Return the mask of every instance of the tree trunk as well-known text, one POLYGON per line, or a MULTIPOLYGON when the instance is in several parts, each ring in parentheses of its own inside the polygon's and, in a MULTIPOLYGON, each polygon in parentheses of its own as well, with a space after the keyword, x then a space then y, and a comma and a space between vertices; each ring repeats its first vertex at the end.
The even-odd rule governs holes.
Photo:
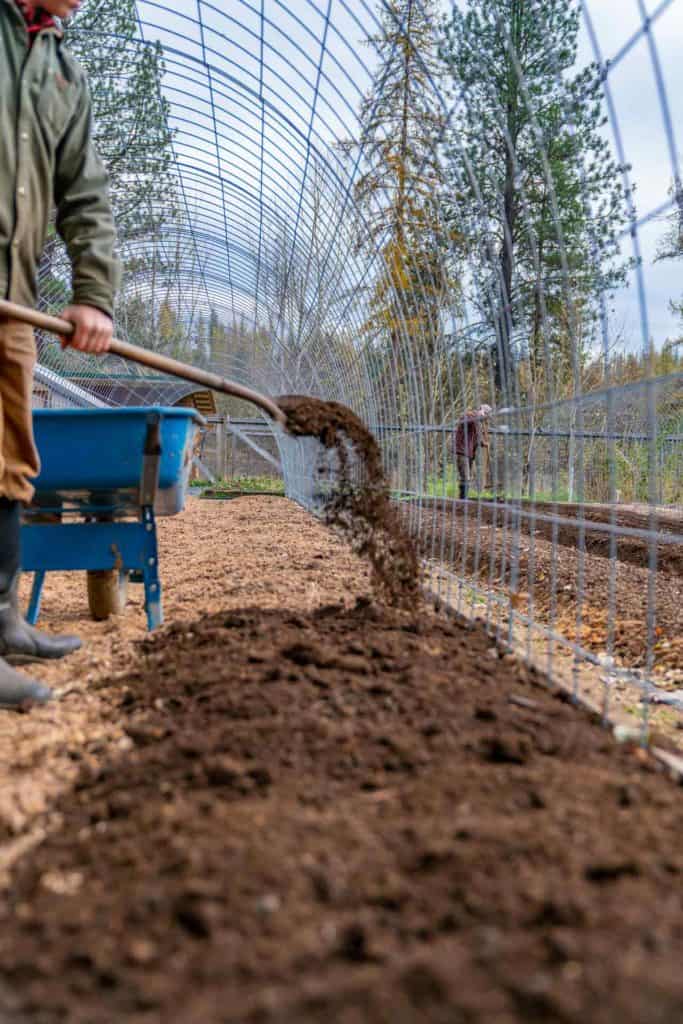
POLYGON ((404 42, 404 68, 403 72, 400 155, 398 169, 398 180, 396 222, 396 238, 401 256, 405 245, 406 195, 408 149, 408 126, 410 106, 410 100, 412 40, 410 35, 412 26, 413 0, 408 0, 404 42))
MULTIPOLYGON (((512 337, 514 322, 512 299, 512 286, 514 274, 515 240, 517 213, 517 203, 514 156, 517 144, 519 108, 519 85, 517 69, 513 53, 508 52, 507 59, 506 144, 505 163, 505 178, 503 196, 503 233, 499 263, 500 278, 499 285, 499 307, 497 321, 497 333, 494 372, 496 383, 505 397, 510 394, 513 381, 513 368, 512 337)), ((510 12, 508 46, 519 56, 523 23, 523 6, 520 0, 513 0, 510 12)))
POLYGON ((542 281, 544 250, 544 244, 543 231, 545 220, 547 204, 547 194, 544 194, 539 220, 539 233, 537 255, 536 279, 534 297, 534 309, 532 321, 530 352, 531 376, 535 394, 538 395, 539 373, 542 361, 541 344, 541 332, 543 321, 543 311, 541 298, 542 292, 542 281))
POLYGON ((508 152, 506 159, 506 173, 504 195, 503 238, 500 254, 499 306, 498 310, 496 348, 494 360, 494 369, 496 385, 504 395, 509 394, 512 382, 513 359, 512 350, 513 315, 512 306, 512 286, 514 267, 514 254, 513 247, 516 216, 516 203, 513 160, 508 152))

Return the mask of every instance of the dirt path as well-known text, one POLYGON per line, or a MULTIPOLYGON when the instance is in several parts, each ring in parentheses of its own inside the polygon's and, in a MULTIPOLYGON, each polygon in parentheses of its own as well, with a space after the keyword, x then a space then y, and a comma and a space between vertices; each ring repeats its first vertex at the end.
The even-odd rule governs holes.
MULTIPOLYGON (((466 628, 421 609, 389 611, 368 600, 365 569, 317 524, 284 500, 253 498, 228 503, 192 502, 186 516, 163 524, 162 567, 171 626, 135 647, 144 634, 141 611, 115 626, 85 625, 92 649, 48 674, 70 690, 54 708, 3 718, 0 748, 8 793, 30 790, 42 799, 13 822, 4 810, 6 870, 10 883, 0 895, 0 1018, 4 1024, 408 1024, 519 1024, 673 1024, 683 1018, 683 870, 681 793, 639 748, 620 746, 510 655, 501 656, 480 628, 466 628)), ((51 625, 75 624, 84 610, 83 582, 55 580, 45 599, 51 625)))

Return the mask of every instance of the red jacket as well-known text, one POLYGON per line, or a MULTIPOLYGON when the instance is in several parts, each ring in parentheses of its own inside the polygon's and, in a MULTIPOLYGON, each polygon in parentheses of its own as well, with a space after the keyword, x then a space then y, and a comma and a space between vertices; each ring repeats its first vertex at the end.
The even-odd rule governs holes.
POLYGON ((468 459, 473 459, 479 446, 488 447, 488 429, 486 421, 480 418, 476 411, 469 410, 458 421, 455 433, 455 454, 465 455, 468 459))

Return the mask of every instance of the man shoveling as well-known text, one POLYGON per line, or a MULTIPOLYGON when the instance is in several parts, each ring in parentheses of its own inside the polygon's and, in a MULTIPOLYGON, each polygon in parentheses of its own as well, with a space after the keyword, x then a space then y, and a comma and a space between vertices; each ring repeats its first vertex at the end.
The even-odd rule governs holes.
MULTIPOLYGON (((85 73, 63 45, 59 19, 76 12, 80 0, 41 0, 39 7, 28 0, 0 0, 0 277, 0 297, 32 307, 36 302, 36 277, 53 203, 57 210, 56 227, 66 245, 72 266, 73 302, 61 316, 75 326, 69 344, 82 352, 101 353, 108 350, 112 335, 112 310, 120 269, 114 255, 115 233, 108 194, 107 175, 93 147, 91 104, 85 73)), ((31 500, 39 463, 32 430, 32 388, 36 351, 32 328, 16 321, 0 318, 0 706, 9 707, 28 701, 47 701, 51 690, 13 669, 9 663, 61 657, 80 647, 78 638, 49 636, 28 625, 19 609, 18 586, 21 561, 20 507, 31 500)))
POLYGON ((459 480, 459 499, 466 499, 478 448, 483 447, 488 452, 489 445, 488 420, 492 411, 491 406, 484 404, 477 410, 467 411, 458 421, 455 433, 455 449, 456 463, 459 480))

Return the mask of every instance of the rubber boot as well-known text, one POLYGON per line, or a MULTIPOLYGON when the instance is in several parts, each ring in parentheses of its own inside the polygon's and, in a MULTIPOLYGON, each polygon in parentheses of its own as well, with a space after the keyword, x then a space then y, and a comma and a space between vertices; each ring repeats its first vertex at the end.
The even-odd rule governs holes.
POLYGON ((45 703, 53 697, 51 690, 37 681, 16 671, 6 662, 0 658, 0 708, 8 709, 17 708, 29 703, 45 703))
POLYGON ((37 660, 62 658, 80 648, 81 642, 76 636, 53 636, 43 633, 26 622, 19 607, 20 547, 21 538, 20 503, 1 498, 0 503, 0 656, 13 664, 22 664, 37 660))
POLYGON ((467 499, 468 493, 468 483, 465 481, 460 481, 459 488, 459 496, 461 500, 467 499))

